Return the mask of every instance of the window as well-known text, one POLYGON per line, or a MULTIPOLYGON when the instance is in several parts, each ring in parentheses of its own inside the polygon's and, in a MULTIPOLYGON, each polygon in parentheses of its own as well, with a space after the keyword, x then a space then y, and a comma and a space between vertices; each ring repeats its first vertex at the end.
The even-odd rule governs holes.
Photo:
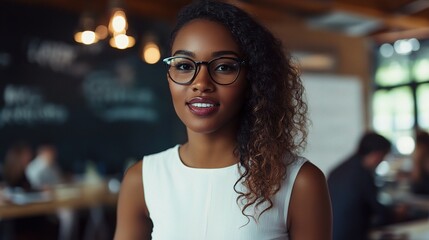
POLYGON ((414 133, 416 129, 421 129, 429 131, 429 40, 419 42, 417 39, 406 39, 404 40, 399 40, 393 43, 385 43, 378 47, 376 53, 377 65, 375 70, 374 83, 374 92, 372 100, 373 127, 378 132, 390 139, 395 146, 395 150, 400 154, 408 154, 412 152, 414 145, 409 139, 414 137, 414 133))

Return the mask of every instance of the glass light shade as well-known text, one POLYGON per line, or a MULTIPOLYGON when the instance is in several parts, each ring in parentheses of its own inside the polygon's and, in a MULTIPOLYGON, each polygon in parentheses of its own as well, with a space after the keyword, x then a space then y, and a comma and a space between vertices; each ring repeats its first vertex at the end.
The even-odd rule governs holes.
POLYGON ((124 49, 129 48, 135 45, 135 39, 132 37, 125 34, 119 34, 117 35, 116 35, 112 38, 111 38, 109 42, 112 47, 120 49, 124 49))
POLYGON ((81 43, 85 44, 86 45, 94 44, 95 43, 99 40, 96 33, 92 31, 87 30, 82 32, 77 32, 74 36, 75 41, 81 43))
POLYGON ((119 9, 115 9, 109 22, 109 28, 110 32, 115 34, 120 33, 125 33, 127 29, 128 25, 125 13, 123 10, 119 9))
POLYGON ((155 43, 151 42, 150 42, 146 44, 143 49, 143 59, 146 63, 150 64, 154 64, 158 62, 160 60, 161 56, 159 48, 155 43))
POLYGON ((95 30, 95 32, 97 36, 99 39, 103 39, 107 38, 108 34, 108 28, 104 25, 99 25, 95 30))

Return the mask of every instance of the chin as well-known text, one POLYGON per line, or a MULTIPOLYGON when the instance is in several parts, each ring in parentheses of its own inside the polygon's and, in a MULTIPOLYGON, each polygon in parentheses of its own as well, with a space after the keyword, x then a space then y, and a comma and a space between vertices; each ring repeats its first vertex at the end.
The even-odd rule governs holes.
POLYGON ((214 127, 206 126, 202 126, 186 125, 187 129, 192 132, 202 134, 211 134, 216 132, 220 129, 214 127))

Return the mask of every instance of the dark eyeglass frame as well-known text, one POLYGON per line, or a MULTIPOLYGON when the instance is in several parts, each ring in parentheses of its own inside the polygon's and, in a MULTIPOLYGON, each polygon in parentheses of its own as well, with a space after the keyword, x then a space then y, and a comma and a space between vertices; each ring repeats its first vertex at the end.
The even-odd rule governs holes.
POLYGON ((163 61, 166 65, 168 68, 167 73, 169 78, 175 83, 181 85, 190 85, 195 79, 201 68, 200 66, 202 65, 206 65, 208 72, 210 77, 213 82, 219 85, 230 85, 234 83, 238 78, 241 72, 241 66, 245 66, 246 64, 245 60, 239 59, 241 58, 227 57, 219 57, 212 59, 209 61, 195 61, 192 59, 188 57, 182 56, 171 56, 173 57, 168 57, 163 59, 163 61), (230 83, 225 84, 217 82, 213 77, 211 73, 209 65, 213 62, 218 60, 221 59, 228 59, 232 60, 237 61, 238 65, 238 72, 234 80, 230 83), (184 83, 178 82, 171 77, 170 72, 170 67, 172 66, 167 63, 170 61, 177 58, 182 58, 188 60, 194 64, 196 68, 195 68, 193 76, 190 80, 184 83))

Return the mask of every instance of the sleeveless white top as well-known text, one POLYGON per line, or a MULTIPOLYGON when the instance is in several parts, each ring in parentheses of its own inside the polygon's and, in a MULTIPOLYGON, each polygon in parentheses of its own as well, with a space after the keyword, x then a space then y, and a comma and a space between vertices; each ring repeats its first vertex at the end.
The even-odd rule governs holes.
MULTIPOLYGON (((179 144, 165 151, 143 157, 143 174, 144 195, 146 203, 153 225, 152 240, 248 240, 260 240, 289 239, 287 228, 287 215, 293 184, 300 168, 307 160, 300 157, 289 165, 286 180, 273 199, 273 207, 262 214, 259 219, 247 218, 242 214, 241 208, 244 204, 236 202, 238 194, 234 191, 234 185, 240 176, 237 163, 229 167, 213 169, 191 168, 183 164, 179 156, 179 144)), ((262 205, 256 209, 251 207, 246 210, 247 214, 259 213, 264 210, 266 205, 262 205)), ((235 188, 244 190, 242 185, 238 184, 235 188)))

